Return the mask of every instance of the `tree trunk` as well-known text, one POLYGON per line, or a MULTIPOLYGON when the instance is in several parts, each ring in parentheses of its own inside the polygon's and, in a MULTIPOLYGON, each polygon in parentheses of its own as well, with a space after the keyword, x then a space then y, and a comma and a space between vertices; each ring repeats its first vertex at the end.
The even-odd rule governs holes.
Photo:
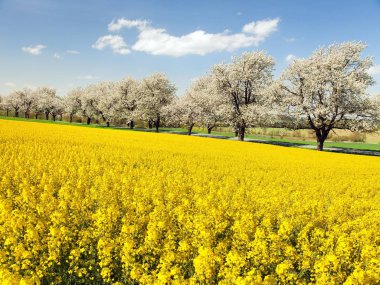
POLYGON ((73 121, 73 114, 70 114, 70 123, 74 122, 73 121))
POLYGON ((245 131, 245 126, 240 126, 238 132, 238 140, 243 141, 244 141, 245 131))
POLYGON ((323 147, 324 141, 317 139, 317 150, 319 151, 323 151, 323 147))
POLYGON ((64 120, 63 119, 63 115, 61 113, 60 115, 60 121, 64 120))
POLYGON ((48 120, 49 120, 49 113, 47 112, 45 112, 45 119, 48 120))
POLYGON ((6 115, 8 118, 9 114, 9 109, 6 109, 6 115))
POLYGON ((17 110, 15 110, 15 117, 19 117, 19 111, 17 110))
POLYGON ((188 127, 188 135, 190 136, 191 135, 194 124, 190 124, 188 127))
POLYGON ((91 122, 91 118, 89 117, 87 117, 87 124, 88 126, 91 122))
POLYGON ((158 116, 157 116, 155 124, 156 130, 156 132, 159 132, 160 121, 160 117, 158 116))
POLYGON ((106 123, 107 127, 109 127, 110 126, 110 122, 108 120, 106 123))
POLYGON ((212 130, 215 126, 216 125, 211 125, 207 124, 207 130, 208 134, 211 134, 212 130))
POLYGON ((29 113, 30 112, 26 111, 24 113, 24 118, 28 118, 29 120, 29 113))
POLYGON ((37 121, 38 117, 38 113, 35 113, 35 118, 37 121))
POLYGON ((134 120, 131 120, 129 124, 130 129, 134 129, 134 120))
POLYGON ((330 132, 325 130, 321 129, 323 130, 316 130, 315 132, 317 140, 317 150, 319 151, 323 151, 324 145, 324 143, 329 133, 330 132))
POLYGON ((53 121, 56 121, 56 117, 57 115, 56 114, 52 114, 53 121))
POLYGON ((148 120, 148 125, 149 129, 152 129, 153 127, 153 123, 151 119, 148 120))

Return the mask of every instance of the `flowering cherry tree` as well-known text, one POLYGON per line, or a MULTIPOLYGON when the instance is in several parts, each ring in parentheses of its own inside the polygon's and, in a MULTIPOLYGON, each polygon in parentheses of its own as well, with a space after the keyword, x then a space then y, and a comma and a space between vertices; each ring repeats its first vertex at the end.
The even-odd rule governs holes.
POLYGON ((380 131, 380 93, 373 97, 372 99, 374 109, 372 118, 374 122, 372 123, 375 125, 374 129, 378 131, 380 131))
POLYGON ((83 91, 84 91, 82 95, 82 104, 81 108, 82 116, 86 117, 87 124, 89 125, 94 116, 98 114, 98 107, 97 86, 96 84, 93 84, 86 86, 83 91))
POLYGON ((169 105, 163 110, 165 110, 164 114, 167 119, 167 121, 176 124, 181 125, 186 127, 188 131, 188 135, 191 135, 193 127, 196 123, 200 121, 201 116, 202 112, 202 108, 201 107, 192 95, 191 93, 187 92, 186 95, 175 100, 169 105))
POLYGON ((199 109, 199 113, 197 117, 197 123, 205 125, 209 134, 216 125, 223 120, 223 98, 219 96, 216 88, 212 81, 212 77, 210 75, 206 75, 195 80, 187 91, 187 95, 191 100, 195 106, 199 109))
POLYGON ((76 114, 81 110, 82 106, 82 99, 84 91, 80 86, 69 91, 67 95, 64 98, 64 104, 65 112, 69 115, 70 121, 70 123, 73 122, 73 118, 75 114, 76 114))
POLYGON ((36 98, 36 104, 34 108, 38 111, 36 112, 42 111, 45 115, 45 119, 48 120, 50 115, 54 109, 57 103, 56 97, 56 90, 52 88, 46 87, 40 87, 35 90, 35 94, 34 94, 38 100, 36 98))
POLYGON ((123 78, 118 84, 118 88, 119 100, 117 104, 118 113, 120 118, 127 120, 130 128, 133 129, 135 124, 135 120, 137 116, 138 106, 138 96, 137 98, 139 87, 139 82, 134 79, 130 77, 123 78))
POLYGON ((120 101, 120 96, 117 83, 110 81, 103 81, 105 82, 100 82, 94 86, 93 86, 95 94, 95 100, 96 104, 94 106, 98 113, 106 123, 107 127, 110 127, 110 122, 118 116, 118 104, 120 101))
POLYGON ((22 99, 20 97, 17 91, 15 92, 13 92, 4 99, 4 106, 5 106, 7 110, 13 110, 14 112, 15 117, 19 117, 19 113, 23 105, 22 99))
POLYGON ((5 110, 6 110, 6 114, 7 116, 9 115, 8 112, 9 112, 6 106, 5 101, 5 96, 0 94, 0 109, 5 110))
POLYGON ((137 103, 139 107, 140 116, 144 119, 154 122, 157 133, 159 130, 162 114, 162 109, 173 101, 175 97, 174 93, 176 89, 174 85, 170 82, 164 74, 160 73, 157 73, 144 78, 141 82, 138 95, 139 99, 137 103))
POLYGON ((32 101, 31 110, 34 114, 35 115, 35 119, 39 119, 38 118, 41 113, 44 113, 44 109, 42 105, 41 103, 40 105, 40 100, 41 96, 39 88, 37 88, 33 90, 32 95, 33 100, 32 101))
POLYGON ((366 92, 368 87, 374 82, 372 78, 368 73, 368 69, 373 65, 370 57, 361 58, 361 54, 366 46, 359 42, 347 42, 339 44, 335 44, 318 49, 307 59, 295 59, 283 73, 277 85, 279 88, 277 94, 279 101, 289 118, 295 122, 300 120, 307 121, 310 128, 315 132, 318 150, 323 150, 323 145, 330 131, 336 127, 353 130, 373 130, 373 122, 374 106, 366 92))
POLYGON ((60 120, 62 121, 62 118, 65 111, 63 98, 58 96, 57 95, 54 99, 54 100, 50 113, 53 120, 54 121, 56 121, 57 116, 60 116, 60 120))
POLYGON ((21 104, 21 109, 23 110, 25 119, 26 118, 29 118, 33 103, 35 99, 33 95, 33 90, 29 88, 24 88, 22 89, 14 92, 14 94, 17 98, 18 96, 18 100, 21 104))
POLYGON ((274 63, 274 59, 264 52, 252 52, 244 53, 238 57, 234 57, 231 63, 227 64, 219 64, 213 67, 211 74, 216 86, 218 94, 223 100, 222 108, 224 112, 226 120, 237 129, 239 140, 244 140, 245 132, 246 128, 257 124, 262 116, 266 115, 265 108, 269 99, 266 91, 272 80, 272 74, 274 63))

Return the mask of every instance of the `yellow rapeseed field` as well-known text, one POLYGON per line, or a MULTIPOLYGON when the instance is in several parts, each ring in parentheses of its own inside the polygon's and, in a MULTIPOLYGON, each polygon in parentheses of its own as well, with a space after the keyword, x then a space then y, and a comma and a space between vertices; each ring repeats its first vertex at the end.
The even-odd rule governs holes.
POLYGON ((291 148, 173 135, 98 129, 58 125, 0 120, 0 284, 266 284, 380 284, 380 158, 327 153, 291 148))

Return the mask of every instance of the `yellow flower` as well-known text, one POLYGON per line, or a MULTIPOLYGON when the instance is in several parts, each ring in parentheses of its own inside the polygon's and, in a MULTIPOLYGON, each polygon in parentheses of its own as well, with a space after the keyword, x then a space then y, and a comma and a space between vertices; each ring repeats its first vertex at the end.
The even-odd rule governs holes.
POLYGON ((127 131, 108 130, 0 120, 0 284, 31 284, 90 283, 119 285, 132 283, 145 284, 376 284, 380 282, 380 160, 375 157, 313 152, 308 150, 190 137, 127 131))

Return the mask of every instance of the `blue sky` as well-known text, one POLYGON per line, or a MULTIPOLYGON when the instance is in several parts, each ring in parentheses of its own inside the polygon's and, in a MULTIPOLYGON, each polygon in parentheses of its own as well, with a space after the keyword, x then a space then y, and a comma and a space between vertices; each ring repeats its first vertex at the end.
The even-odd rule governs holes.
POLYGON ((57 88, 58 94, 63 95, 74 86, 83 86, 100 80, 118 80, 128 75, 138 79, 156 72, 163 72, 178 86, 178 95, 182 94, 194 79, 206 73, 213 64, 229 60, 245 51, 265 50, 276 59, 276 77, 287 66, 286 58, 309 56, 311 52, 320 46, 350 40, 359 40, 369 44, 364 55, 373 56, 375 67, 371 70, 377 83, 368 90, 371 94, 380 93, 380 0, 346 1, 314 1, 310 0, 276 1, 226 1, 164 1, 68 0, 64 1, 42 0, 0 0, 0 94, 8 94, 13 90, 27 86, 49 86, 57 88))

